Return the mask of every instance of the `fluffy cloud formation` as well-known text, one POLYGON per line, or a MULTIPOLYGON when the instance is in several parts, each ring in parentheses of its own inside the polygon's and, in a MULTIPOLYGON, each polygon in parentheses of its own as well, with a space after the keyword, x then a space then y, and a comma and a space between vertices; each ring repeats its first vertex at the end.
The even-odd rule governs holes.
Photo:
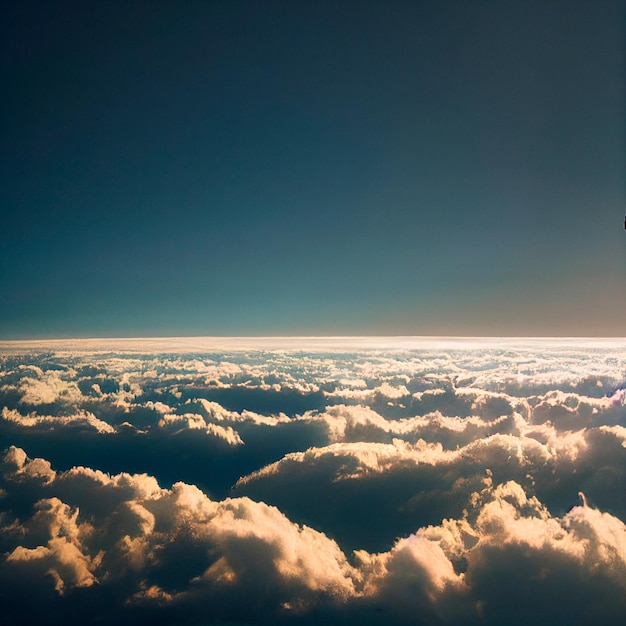
POLYGON ((485 624, 621 623, 626 607, 626 465, 625 346, 617 342, 516 341, 506 342, 329 342, 272 347, 243 342, 236 346, 204 345, 153 349, 146 345, 56 345, 39 352, 17 346, 0 357, 0 437, 4 443, 0 461, 0 604, 7 623, 128 622, 140 624, 254 623, 485 624))
POLYGON ((26 516, 5 521, 1 535, 5 554, 0 569, 5 591, 20 594, 18 586, 28 579, 39 580, 68 605, 90 588, 96 601, 107 587, 120 596, 115 607, 95 607, 118 617, 132 610, 164 610, 166 616, 182 614, 183 622, 197 611, 210 611, 215 619, 296 620, 321 609, 331 624, 349 612, 356 617, 371 613, 394 623, 411 623, 418 616, 421 623, 500 623, 504 616, 516 623, 551 623, 566 615, 617 624, 626 604, 626 528, 620 519, 582 503, 560 517, 552 515, 542 502, 513 480, 495 485, 489 477, 470 495, 460 516, 417 529, 382 552, 358 550, 349 555, 324 533, 291 521, 275 507, 243 497, 214 501, 195 487, 180 482, 165 490, 151 476, 122 474, 113 476, 80 467, 39 477, 38 489, 28 491, 21 475, 28 466, 46 466, 44 459, 28 459, 22 449, 10 448, 3 458, 3 484, 8 498, 29 493, 35 502, 26 516), (548 606, 535 602, 536 595, 552 599, 548 606), (603 604, 594 603, 599 593, 603 604))
MULTIPOLYGON (((153 478, 139 475, 108 475, 86 468, 74 468, 41 481, 40 496, 33 505, 34 513, 25 519, 15 519, 3 528, 3 545, 8 548, 2 568, 9 581, 12 575, 45 578, 59 595, 76 588, 118 583, 122 579, 128 587, 128 603, 204 603, 210 596, 217 602, 222 597, 244 593, 263 611, 287 610, 287 605, 301 610, 319 597, 329 602, 342 602, 355 595, 350 566, 336 543, 311 528, 292 523, 276 508, 244 498, 214 502, 194 486, 178 482, 169 489, 161 489, 153 478), (60 494, 69 504, 52 493, 60 494)), ((17 495, 22 487, 21 475, 30 467, 47 463, 41 459, 28 460, 23 450, 12 448, 4 455, 6 497, 17 495)))
POLYGON ((33 429, 48 430, 52 428, 59 428, 70 427, 92 429, 99 433, 114 433, 115 429, 109 424, 99 419, 91 412, 80 410, 75 415, 63 416, 54 416, 40 415, 33 413, 26 416, 14 409, 8 409, 6 406, 2 408, 1 419, 7 422, 29 429, 33 429))

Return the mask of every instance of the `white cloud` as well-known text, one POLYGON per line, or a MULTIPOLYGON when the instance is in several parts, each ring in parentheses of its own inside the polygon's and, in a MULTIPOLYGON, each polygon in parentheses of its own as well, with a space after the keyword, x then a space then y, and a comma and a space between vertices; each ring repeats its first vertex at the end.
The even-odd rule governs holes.
POLYGON ((39 430, 53 430, 60 427, 68 427, 90 429, 102 434, 113 434, 117 431, 111 425, 97 418, 93 413, 80 409, 75 415, 60 416, 38 415, 34 413, 25 416, 15 409, 2 408, 1 419, 25 428, 39 430))
POLYGON ((5 451, 0 466, 0 583, 7 599, 25 587, 51 611, 58 609, 40 582, 70 606, 75 588, 96 604, 113 597, 117 619, 154 606, 168 621, 184 623, 183 615, 210 615, 214 621, 297 620, 389 623, 476 624, 620 623, 626 609, 626 506, 619 496, 626 488, 626 419, 623 384, 626 359, 623 342, 564 342, 374 341, 360 349, 352 339, 334 343, 318 339, 307 355, 287 340, 279 351, 261 351, 240 339, 232 353, 137 353, 137 346, 115 355, 88 344, 38 360, 2 373, 0 437, 50 458, 30 458, 16 444, 5 451), (59 471, 76 460, 91 466, 59 471))
MULTIPOLYGON (((407 620, 418 612, 424 619, 452 623, 472 623, 480 615, 489 617, 499 594, 510 593, 511 585, 536 584, 535 576, 543 577, 554 593, 583 593, 588 580, 611 580, 610 597, 616 611, 624 604, 618 593, 626 593, 626 527, 618 518, 587 506, 576 506, 561 518, 552 516, 544 505, 513 480, 492 487, 489 479, 467 499, 466 510, 455 519, 447 519, 398 540, 389 551, 377 553, 357 550, 352 564, 336 543, 321 532, 291 521, 275 507, 243 497, 214 502, 194 486, 179 483, 162 490, 151 476, 121 474, 112 476, 84 467, 56 474, 41 489, 62 494, 72 505, 54 496, 38 500, 31 515, 4 537, 13 540, 3 566, 32 577, 47 578, 59 595, 75 588, 109 584, 123 577, 127 582, 127 602, 132 605, 184 606, 212 602, 226 619, 234 610, 229 604, 234 597, 248 596, 250 611, 279 611, 298 615, 322 603, 332 611, 342 605, 356 611, 382 606, 392 620, 407 620), (562 590, 557 579, 567 571, 577 588, 562 590), (171 568, 178 572, 176 579, 164 585, 158 574, 171 568), (185 565, 177 556, 188 552, 197 556, 185 565)), ((13 465, 15 472, 28 466, 29 461, 21 449, 11 448, 5 456, 4 466, 13 465)), ((373 444, 358 451, 371 467, 381 468, 380 458, 374 463, 368 456, 391 448, 373 444)), ((421 446, 423 454, 443 454, 439 447, 421 446)), ((417 452, 412 446, 396 445, 397 451, 417 452)), ((19 483, 10 483, 9 490, 21 489, 19 483)))
POLYGON ((38 576, 45 575, 53 578, 55 590, 62 595, 67 588, 82 587, 89 587, 97 581, 90 570, 90 563, 75 545, 63 538, 55 538, 50 540, 46 546, 40 546, 30 549, 19 546, 7 556, 7 562, 24 565, 33 575, 38 576))
POLYGON ((165 414, 158 423, 159 427, 169 429, 176 433, 186 430, 194 430, 201 431, 208 435, 216 437, 225 441, 231 445, 240 445, 244 443, 239 435, 232 427, 219 425, 212 423, 207 423, 204 418, 200 415, 192 413, 186 413, 181 415, 175 414, 165 414))
POLYGON ((103 555, 101 553, 91 558, 84 553, 82 542, 85 536, 94 532, 90 524, 77 522, 78 510, 72 510, 57 498, 51 498, 38 501, 35 506, 35 515, 25 524, 24 532, 31 540, 38 541, 39 545, 33 548, 18 546, 6 557, 7 562, 22 565, 38 575, 48 575, 52 577, 56 591, 61 594, 72 587, 88 587, 98 581, 92 572, 103 555))
POLYGON ((56 472, 52 470, 50 462, 41 458, 29 459, 23 449, 11 446, 4 455, 1 466, 4 476, 10 480, 34 480, 46 484, 52 482, 56 476, 56 472))
POLYGON ((83 397, 75 381, 64 380, 68 373, 54 370, 41 373, 38 379, 27 377, 22 378, 19 387, 22 403, 32 405, 51 404, 58 401, 70 404, 74 404, 80 402, 83 397))
POLYGON ((223 426, 212 424, 208 424, 206 432, 217 437, 222 439, 231 445, 242 445, 244 442, 236 431, 230 426, 225 427, 223 426))

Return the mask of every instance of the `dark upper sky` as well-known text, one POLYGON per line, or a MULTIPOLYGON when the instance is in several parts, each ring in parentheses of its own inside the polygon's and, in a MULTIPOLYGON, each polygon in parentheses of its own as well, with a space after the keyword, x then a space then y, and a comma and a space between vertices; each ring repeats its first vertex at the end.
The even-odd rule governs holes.
POLYGON ((623 335, 626 288, 624 77, 624 0, 346 2, 158 2, 143 2, 4 2, 1 9, 2 82, 1 117, 0 337, 184 335, 353 334, 623 335))

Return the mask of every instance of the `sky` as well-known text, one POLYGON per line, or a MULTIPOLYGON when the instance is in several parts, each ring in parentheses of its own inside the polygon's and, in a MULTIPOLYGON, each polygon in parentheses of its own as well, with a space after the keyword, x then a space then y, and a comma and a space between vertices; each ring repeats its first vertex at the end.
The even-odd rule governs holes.
POLYGON ((335 335, 622 336, 626 299, 624 34, 625 4, 622 0, 355 2, 157 2, 4 2, 1 11, 1 118, 0 338, 176 336, 203 335, 335 335))

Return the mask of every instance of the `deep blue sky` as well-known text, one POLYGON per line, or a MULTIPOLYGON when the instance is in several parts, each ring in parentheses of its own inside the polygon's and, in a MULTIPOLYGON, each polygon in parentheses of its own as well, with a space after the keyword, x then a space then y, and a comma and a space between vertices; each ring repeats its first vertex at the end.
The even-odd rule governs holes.
POLYGON ((624 1, 618 0, 347 2, 150 2, 4 2, 1 9, 2 81, 1 115, 0 338, 80 336, 362 334, 623 335, 626 288, 624 77, 624 1))

